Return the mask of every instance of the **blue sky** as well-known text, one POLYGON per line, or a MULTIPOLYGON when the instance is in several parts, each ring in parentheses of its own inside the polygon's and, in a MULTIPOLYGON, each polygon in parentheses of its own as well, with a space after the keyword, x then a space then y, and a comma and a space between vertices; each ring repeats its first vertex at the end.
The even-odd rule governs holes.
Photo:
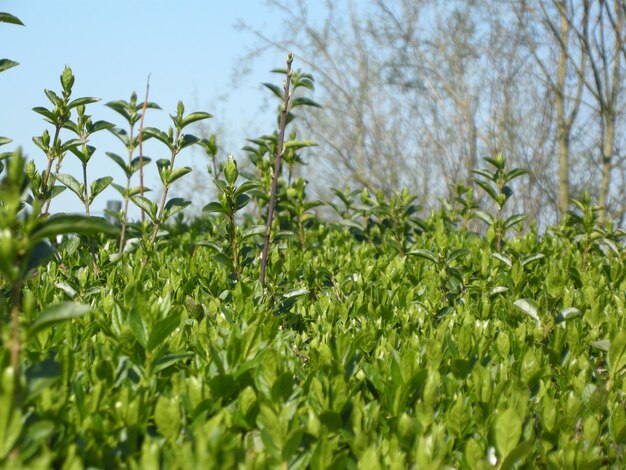
MULTIPOLYGON (((280 30, 279 17, 260 0, 215 1, 209 0, 58 0, 4 0, 0 9, 18 16, 27 27, 0 24, 0 57, 17 61, 21 65, 0 74, 0 135, 12 138, 14 142, 1 150, 21 146, 30 159, 34 159, 39 169, 44 167, 46 160, 42 152, 32 144, 31 138, 50 128, 31 108, 49 105, 43 89, 60 90, 59 75, 66 64, 71 67, 76 78, 72 97, 93 96, 103 99, 86 110, 95 120, 104 119, 121 126, 122 122, 116 113, 104 106, 107 101, 129 98, 134 90, 143 99, 147 77, 150 73, 150 100, 159 104, 164 110, 147 113, 145 125, 164 128, 170 124, 168 114, 174 112, 178 100, 182 100, 188 111, 205 111, 215 115, 209 124, 214 129, 225 129, 217 133, 225 152, 234 154, 242 162, 246 156, 239 150, 245 143, 245 138, 272 131, 274 103, 260 84, 267 81, 279 81, 280 77, 268 71, 283 66, 284 54, 276 51, 263 54, 251 63, 251 73, 240 73, 237 68, 238 60, 256 45, 252 34, 234 27, 241 20, 265 31, 280 30)), ((112 151, 125 156, 122 144, 106 131, 91 141, 98 149, 88 167, 90 179, 111 174, 119 185, 123 183, 123 174, 104 152, 112 151)), ((53 201, 52 211, 80 211, 83 207, 69 190, 53 201)), ((189 165, 202 172, 207 162, 200 151, 186 152, 179 157, 177 165, 189 165)), ((94 212, 102 211, 107 199, 119 199, 119 194, 110 188, 94 202, 94 212)), ((75 156, 67 155, 62 171, 78 177, 80 168, 75 156)), ((144 152, 154 159, 166 157, 165 147, 150 142, 144 152)), ((158 177, 150 171, 147 184, 155 189, 158 185, 158 177)))

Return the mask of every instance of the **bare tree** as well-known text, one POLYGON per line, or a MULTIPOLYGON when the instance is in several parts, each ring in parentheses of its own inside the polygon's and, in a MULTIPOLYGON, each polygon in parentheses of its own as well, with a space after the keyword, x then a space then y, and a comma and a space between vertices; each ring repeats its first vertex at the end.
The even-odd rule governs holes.
MULTIPOLYGON (((313 72, 323 96, 315 98, 323 107, 317 110, 308 110, 301 125, 303 133, 320 145, 311 156, 307 175, 317 174, 313 186, 319 193, 331 186, 343 186, 354 182, 373 191, 381 189, 388 193, 402 185, 419 188, 419 166, 415 165, 415 145, 411 145, 413 128, 407 119, 407 107, 400 96, 394 95, 386 76, 386 63, 375 47, 368 17, 352 2, 327 2, 321 22, 315 22, 309 13, 306 1, 298 1, 289 6, 282 2, 274 0, 270 4, 285 15, 286 28, 279 38, 273 38, 249 25, 244 26, 260 40, 263 48, 270 46, 285 51, 294 50, 297 62, 313 72)), ((250 56, 258 54, 256 48, 250 56)))
MULTIPOLYGON (((560 216, 564 217, 570 207, 570 146, 572 130, 581 106, 586 62, 586 55, 576 51, 574 34, 571 25, 575 20, 577 9, 573 0, 553 0, 549 3, 541 0, 535 1, 523 1, 516 9, 519 24, 524 33, 526 46, 538 67, 539 75, 550 91, 554 101, 558 150, 558 205, 560 216), (570 65, 572 61, 576 61, 575 68, 570 65)), ((583 16, 580 21, 585 21, 583 16)))
POLYGON ((386 193, 405 185, 420 197, 421 204, 431 205, 457 183, 470 181, 474 169, 481 165, 480 157, 503 153, 511 165, 525 167, 530 173, 513 205, 545 226, 567 213, 571 197, 578 197, 583 190, 590 190, 613 216, 624 216, 626 205, 617 203, 618 187, 611 188, 612 178, 626 180, 626 158, 620 154, 623 99, 620 80, 626 53, 623 25, 626 9, 625 0, 483 0, 479 3, 460 0, 421 0, 329 1, 321 11, 309 12, 307 0, 273 0, 269 1, 284 17, 285 30, 272 37, 248 24, 263 47, 295 50, 297 59, 315 73, 318 83, 317 99, 325 108, 307 114, 304 123, 306 136, 321 144, 310 158, 318 194, 330 186, 354 183, 372 190, 382 188, 386 193))

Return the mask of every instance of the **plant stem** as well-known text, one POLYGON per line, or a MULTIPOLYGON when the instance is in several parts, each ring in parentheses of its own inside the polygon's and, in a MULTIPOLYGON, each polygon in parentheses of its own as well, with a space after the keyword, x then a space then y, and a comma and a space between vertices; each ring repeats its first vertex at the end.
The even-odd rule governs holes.
MULTIPOLYGON (((89 192, 87 184, 87 166, 84 162, 82 166, 83 170, 83 181, 84 189, 83 194, 86 217, 90 217, 90 213, 89 192)), ((95 275, 99 273, 98 263, 96 258, 95 247, 94 239, 90 235, 89 239, 90 251, 93 267, 95 275)))
POLYGON ((20 381, 20 354, 19 321, 20 300, 21 284, 21 280, 17 279, 12 287, 12 302, 11 317, 12 321, 11 344, 10 351, 11 363, 14 373, 15 380, 14 391, 15 403, 19 403, 20 395, 19 389, 20 381))
POLYGON ((261 275, 260 279, 262 287, 265 287, 265 278, 270 241, 271 229, 276 199, 277 186, 277 182, 281 166, 281 161, 283 150, 284 137, 290 97, 290 86, 292 74, 291 67, 293 60, 293 53, 289 53, 287 59, 287 78, 284 85, 283 105, 281 111, 279 135, 277 145, 275 165, 272 181, 265 236, 264 246, 262 254, 261 267, 261 275))
MULTIPOLYGON (((143 149, 142 145, 143 141, 143 128, 144 120, 148 102, 149 90, 149 85, 150 75, 149 73, 147 80, 145 97, 142 109, 142 115, 141 115, 138 140, 139 150, 139 156, 140 186, 140 193, 143 197, 144 194, 143 163, 143 149)), ((141 211, 141 218, 142 224, 145 220, 145 213, 143 209, 141 211)))
MULTIPOLYGON (((47 192, 47 186, 50 174, 52 170, 52 166, 55 159, 54 150, 58 138, 60 133, 61 127, 57 125, 55 128, 55 132, 54 137, 52 141, 52 148, 48 155, 48 165, 46 170, 43 175, 41 189, 41 193, 44 194, 47 192)), ((51 198, 49 198, 46 204, 46 208, 43 212, 43 216, 47 214, 51 203, 51 198)))
POLYGON ((231 249, 236 280, 239 281, 240 277, 240 272, 238 256, 238 248, 236 236, 235 211, 234 207, 231 207, 231 211, 229 215, 230 231, 231 245, 231 249))
MULTIPOLYGON (((170 187, 170 183, 164 183, 163 190, 163 195, 160 204, 158 213, 151 238, 151 243, 153 243, 156 238, 157 233, 163 220, 164 211, 166 203, 168 192, 170 187)), ((180 139, 181 131, 178 129, 174 140, 174 144, 171 151, 171 156, 169 169, 173 171, 174 167, 175 160, 177 153, 178 144, 180 139)))
MULTIPOLYGON (((124 203, 123 214, 121 224, 121 231, 119 249, 119 255, 122 255, 125 242, 126 229, 127 223, 127 215, 129 200, 129 195, 131 184, 132 172, 127 173, 127 179, 126 192, 124 198, 124 203)), ((130 172, 132 162, 132 157, 134 150, 133 143, 134 125, 131 121, 129 132, 128 163, 128 168, 130 172)))

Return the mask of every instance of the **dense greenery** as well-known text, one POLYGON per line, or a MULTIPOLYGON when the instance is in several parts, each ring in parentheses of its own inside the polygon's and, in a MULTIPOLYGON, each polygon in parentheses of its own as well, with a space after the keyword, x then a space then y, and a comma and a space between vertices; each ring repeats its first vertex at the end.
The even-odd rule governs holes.
POLYGON ((289 89, 313 89, 313 77, 287 68, 285 88, 266 85, 281 101, 281 124, 275 134, 254 139, 247 149, 253 172, 242 174, 234 157, 212 167, 218 200, 206 204, 204 217, 188 222, 179 213, 189 202, 167 196, 171 184, 191 170, 175 166, 175 157, 188 146, 200 143, 214 160, 217 154, 215 139, 202 141, 182 130, 210 115, 177 107, 171 130, 133 129, 149 105, 135 100, 108 103, 128 122, 129 132, 89 118, 84 108, 96 98, 70 99, 74 77, 68 67, 61 76, 62 96, 46 90, 53 109, 36 108, 55 129, 35 139, 47 156, 47 168, 41 172, 18 152, 3 154, 0 165, 0 305, 2 346, 0 353, 0 461, 7 468, 408 468, 536 468, 623 468, 626 439, 626 277, 622 231, 596 223, 598 210, 589 200, 577 201, 567 221, 539 236, 534 229, 520 230, 525 215, 504 215, 512 180, 525 175, 522 169, 508 169, 503 155, 486 159, 487 169, 476 169, 476 183, 496 208, 479 208, 469 188, 457 187, 458 198, 432 214, 422 214, 407 189, 390 196, 336 190, 335 219, 323 219, 312 212, 320 203, 306 198, 306 181, 291 172, 301 163, 300 151, 313 143, 284 132, 298 106, 316 106, 308 97, 289 95, 289 89), (129 179, 117 191, 148 213, 145 222, 128 221, 125 207, 116 226, 89 215, 89 204, 112 180, 106 176, 88 184, 86 167, 95 150, 87 145, 86 135, 109 128, 128 148, 128 160, 111 153, 129 179), (159 139, 168 148, 170 159, 156 162, 163 189, 156 203, 130 184, 135 173, 149 161, 133 156, 141 137, 159 139), (66 187, 85 203, 85 216, 46 213, 49 202, 66 187), (83 183, 59 171, 64 155, 74 154, 84 163, 83 183), (467 229, 472 218, 486 222, 484 235, 467 229), (274 222, 264 226, 271 199, 277 199, 274 222), (275 155, 282 156, 288 171, 272 171, 275 155), (272 240, 266 260, 260 254, 269 233, 272 240), (77 138, 61 141, 61 129, 75 133, 77 138), (263 262, 268 263, 265 284, 259 279, 263 262))

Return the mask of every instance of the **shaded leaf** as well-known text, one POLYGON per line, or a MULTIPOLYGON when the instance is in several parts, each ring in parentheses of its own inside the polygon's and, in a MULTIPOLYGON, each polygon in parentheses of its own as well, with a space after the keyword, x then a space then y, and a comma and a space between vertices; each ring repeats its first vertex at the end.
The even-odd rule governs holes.
POLYGON ((46 307, 36 320, 31 323, 29 331, 31 335, 59 323, 88 314, 92 309, 88 306, 83 304, 71 302, 62 302, 60 303, 51 305, 46 307))

